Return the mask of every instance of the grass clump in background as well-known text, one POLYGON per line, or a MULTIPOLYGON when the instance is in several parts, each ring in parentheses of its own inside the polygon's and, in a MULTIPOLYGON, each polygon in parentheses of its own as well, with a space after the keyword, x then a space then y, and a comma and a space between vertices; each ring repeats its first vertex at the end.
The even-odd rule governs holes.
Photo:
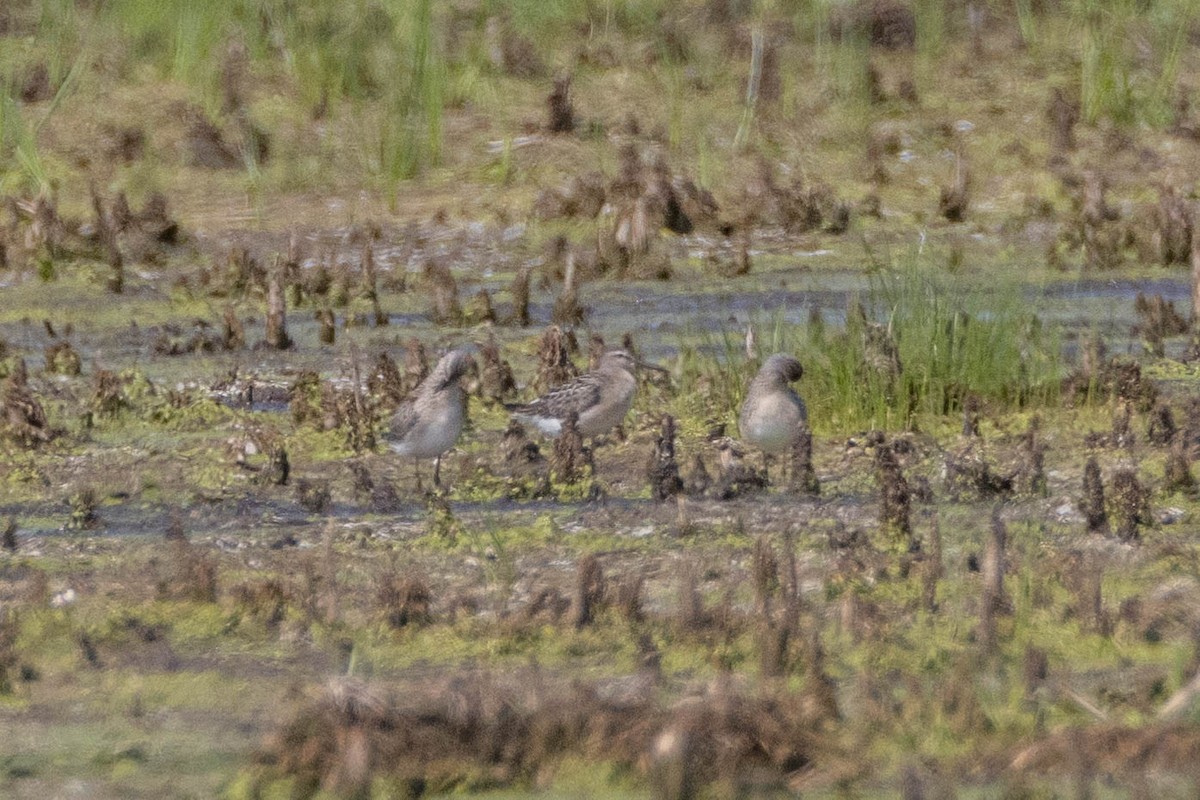
POLYGON ((789 323, 780 312, 755 328, 757 357, 747 358, 742 334, 730 332, 701 345, 685 361, 685 382, 704 376, 704 383, 715 388, 713 407, 739 409, 745 387, 759 366, 759 358, 775 352, 794 353, 806 367, 799 387, 816 430, 824 434, 915 426, 920 420, 959 413, 968 394, 987 399, 998 409, 1011 410, 1055 404, 1066 368, 1061 352, 1061 340, 1053 329, 1043 325, 1019 286, 976 288, 915 264, 873 272, 868 289, 849 306, 843 319, 830 323, 815 315, 803 324, 789 323))

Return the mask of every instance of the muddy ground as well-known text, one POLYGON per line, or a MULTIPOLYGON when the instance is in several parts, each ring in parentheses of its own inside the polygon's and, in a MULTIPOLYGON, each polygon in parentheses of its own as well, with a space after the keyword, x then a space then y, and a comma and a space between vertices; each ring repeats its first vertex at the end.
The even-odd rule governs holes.
POLYGON ((127 3, 54 5, 22 0, 0 11, 0 731, 0 795, 15 797, 413 797, 467 792, 494 797, 1118 798, 1195 797, 1200 791, 1200 530, 1193 460, 1200 450, 1191 272, 1200 262, 1195 210, 1197 28, 1191 9, 907 4, 670 3, 341 5, 312 20, 268 4, 175 18, 127 3), (512 431, 501 402, 533 398, 561 352, 585 370, 599 339, 666 367, 666 377, 644 376, 626 422, 569 461, 548 441, 512 431), (470 423, 432 488, 429 464, 403 463, 380 441, 389 416, 443 351, 469 345, 482 367, 467 377, 470 423), (813 453, 768 463, 738 440, 737 406, 759 362, 777 349, 802 356, 813 453), (673 457, 664 444, 664 414, 675 428, 673 457))
MULTIPOLYGON (((1046 790, 1107 774, 1114 787, 1145 785, 1174 797, 1189 793, 1188 727, 1163 729, 1132 758, 1090 751, 1092 737, 1129 737, 1177 723, 1160 709, 1190 697, 1195 499, 1164 484, 1168 451, 1155 408, 1117 394, 1026 410, 981 406, 978 437, 963 437, 961 412, 899 426, 882 441, 814 419, 817 497, 789 489, 785 464, 772 464, 773 486, 700 489, 696 458, 718 485, 724 445, 708 429, 733 418, 685 362, 702 357, 737 372, 708 328, 731 330, 739 345, 745 326, 818 311, 837 327, 853 297, 870 293, 865 279, 775 257, 770 272, 687 289, 674 284, 598 284, 585 294, 590 331, 631 331, 642 353, 674 370, 668 381, 645 382, 623 430, 595 444, 593 469, 572 486, 551 475, 551 444, 539 440, 536 460, 506 455, 504 410, 473 396, 470 428, 444 466, 445 492, 417 491, 413 469, 379 446, 354 448, 355 424, 320 392, 350 394, 356 365, 372 414, 365 426, 381 434, 388 401, 366 387, 379 352, 403 365, 405 343, 415 335, 431 351, 496 335, 529 397, 540 324, 548 323, 554 288, 533 289, 530 330, 486 326, 451 331, 432 324, 421 292, 380 292, 390 325, 339 326, 335 345, 321 345, 309 314, 291 309, 293 348, 224 351, 216 315, 168 270, 136 278, 96 314, 92 280, 68 275, 47 286, 25 277, 6 288, 17 300, 2 328, 10 365, 26 360, 29 389, 47 411, 47 442, 6 441, 3 516, 15 533, 4 559, 6 717, 12 722, 5 786, 13 795, 201 796, 313 785, 344 792, 371 782, 380 792, 548 787, 552 792, 681 793, 672 769, 724 792, 887 795, 901 784, 964 794, 1046 790), (1114 473, 1133 467, 1144 508, 1106 501, 1113 520, 1089 534, 1083 463, 1096 456, 1111 494, 1114 473), (691 495, 652 500, 647 468, 663 411, 679 418, 678 465, 691 495), (893 449, 907 483, 910 535, 882 524, 880 451, 893 449), (1025 484, 1025 432, 1037 415, 1045 485, 1025 484), (64 340, 80 355, 79 375, 48 372, 47 353, 64 340), (295 388, 304 369, 318 373, 317 420, 295 388), (475 720, 512 708, 483 732, 460 719, 464 702, 475 720), (985 575, 999 567, 1005 600, 987 600, 985 575), (986 566, 996 524, 1008 530, 1000 561, 986 566), (411 713, 425 721, 412 741, 393 738, 411 713), (279 446, 289 454, 286 483, 269 456, 279 446), (213 337, 211 352, 186 352, 193 337, 213 337), (732 712, 753 702, 772 708, 747 719, 732 712), (543 693, 521 694, 531 668, 543 693), (638 734, 615 738, 613 714, 638 734), (688 747, 663 751, 684 730, 688 747), (1132 514, 1135 536, 1116 533, 1132 514), (695 702, 716 718, 692 719, 695 702), (564 721, 562 704, 584 710, 564 721)), ((1160 278, 1055 282, 1026 289, 1063 330, 1067 361, 1098 328, 1115 347, 1140 353, 1132 294, 1150 287, 1179 300, 1187 284, 1160 278), (1073 324, 1088 303, 1101 310, 1073 324)), ((1191 366, 1172 358, 1142 360, 1147 378, 1174 413, 1180 442, 1191 441, 1191 366)), ((261 339, 261 321, 246 313, 245 340, 261 339)), ((1183 356, 1188 339, 1173 336, 1166 352, 1183 356)), ((747 451, 743 463, 757 476, 759 454, 747 451)))

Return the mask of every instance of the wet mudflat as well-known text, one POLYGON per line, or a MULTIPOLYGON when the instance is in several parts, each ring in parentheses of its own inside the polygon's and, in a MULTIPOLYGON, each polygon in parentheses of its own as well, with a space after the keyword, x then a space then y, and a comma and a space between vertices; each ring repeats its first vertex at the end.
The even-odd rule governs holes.
POLYGON ((1192 274, 1200 265, 1195 209, 1197 22, 1190 4, 1019 4, 691 2, 545 3, 62 3, 20 0, 0 6, 0 724, 0 795, 18 797, 627 797, 1180 798, 1197 796, 1200 546, 1194 461, 1200 449, 1192 274), (550 440, 512 424, 503 404, 527 401, 583 371, 616 346, 667 370, 643 370, 623 424, 590 441, 550 440), (398 458, 384 443, 390 419, 447 350, 471 349, 466 428, 432 485, 432 463, 398 458), (759 365, 777 351, 799 358, 809 423, 770 461, 743 440, 738 411, 759 365))
MULTIPOLYGON (((871 793, 888 785, 888 769, 931 786, 1055 785, 1058 759, 1089 756, 1091 744, 1050 732, 1116 708, 1151 719, 1186 686, 1193 502, 1188 485, 1164 483, 1187 460, 1193 422, 1186 337, 1169 337, 1162 360, 1143 356, 1134 299, 1149 289, 1175 303, 1188 289, 1182 280, 1086 279, 1009 287, 1056 334, 1057 399, 1024 410, 1003 395, 969 402, 946 394, 956 410, 847 429, 821 410, 835 408, 811 374, 799 385, 813 408, 815 495, 794 485, 787 458, 763 468, 760 455, 712 429, 730 426, 755 354, 745 352, 748 327, 757 335, 832 350, 863 305, 873 317, 888 300, 870 276, 778 258, 767 274, 692 287, 661 283, 594 284, 583 294, 588 323, 575 333, 629 331, 643 355, 671 369, 667 379, 646 379, 622 430, 591 444, 589 468, 558 474, 552 443, 533 435, 516 445, 481 375, 469 376, 471 425, 443 467, 446 488, 429 486, 430 473, 362 437, 379 432, 394 399, 386 382, 442 348, 493 341, 526 397, 538 379, 538 326, 551 321, 553 286, 531 291, 529 329, 492 325, 447 330, 432 323, 422 290, 381 291, 387 325, 370 322, 362 297, 340 315, 335 344, 319 342, 320 326, 300 310, 287 349, 226 349, 220 319, 167 272, 137 282, 95 314, 88 304, 89 282, 14 283, 41 319, 10 316, 2 323, 11 370, 21 360, 37 365, 24 384, 46 411, 46 441, 8 441, 1 518, 10 519, 13 551, 4 557, 5 601, 22 610, 8 671, 14 746, 7 783, 21 796, 61 790, 59 768, 86 794, 201 794, 305 781, 347 786, 371 773, 408 787, 570 786, 583 763, 605 763, 610 793, 671 792, 672 774, 699 774, 716 785, 745 779, 750 764, 778 777, 769 785, 822 796, 849 780, 871 793), (679 421, 675 457, 680 483, 667 499, 652 498, 661 416, 679 421), (338 738, 354 733, 398 766, 360 774, 338 738), (1083 379, 1070 377, 1099 338, 1138 357, 1106 355, 1083 379), (1085 461, 1101 462, 1109 497, 1088 500, 1085 461), (989 719, 1013 715, 1012 729, 951 744, 989 719), (909 748, 939 753, 936 770, 916 765, 909 748), (363 421, 348 412, 356 387, 370 410, 363 421), (854 748, 870 741, 870 764, 853 757, 854 748), (62 702, 92 697, 65 719, 62 702), (719 752, 718 767, 699 765, 700 753, 719 752)), ((1150 727, 1105 725, 1108 738, 1154 734, 1155 768, 1121 767, 1168 791, 1186 791, 1186 763, 1174 755, 1192 735, 1171 720, 1150 727)), ((991 293, 940 286, 983 326, 991 293)), ((265 335, 260 320, 246 313, 243 334, 250 343, 265 335)), ((893 300, 893 335, 903 336, 905 308, 893 300)), ((503 298, 509 276, 479 282, 503 298)))

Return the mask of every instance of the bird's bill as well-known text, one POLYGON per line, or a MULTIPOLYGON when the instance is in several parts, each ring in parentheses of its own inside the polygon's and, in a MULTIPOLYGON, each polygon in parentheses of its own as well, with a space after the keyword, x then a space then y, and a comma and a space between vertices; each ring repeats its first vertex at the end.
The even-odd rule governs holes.
POLYGON ((655 371, 666 374, 670 372, 667 368, 640 360, 634 361, 638 367, 655 371))
POLYGON ((469 356, 466 371, 460 379, 465 390, 470 394, 476 393, 480 386, 482 379, 481 371, 478 362, 473 356, 469 356))

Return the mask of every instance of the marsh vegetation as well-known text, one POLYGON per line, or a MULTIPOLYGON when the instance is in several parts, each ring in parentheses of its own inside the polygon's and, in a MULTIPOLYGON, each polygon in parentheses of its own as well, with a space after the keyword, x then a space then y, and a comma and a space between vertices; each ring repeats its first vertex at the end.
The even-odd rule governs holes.
POLYGON ((0 6, 0 760, 0 793, 16 797, 411 797, 448 794, 647 797, 1184 798, 1200 792, 1200 569, 1194 460, 1200 447, 1196 318, 1199 19, 1194 1, 957 3, 934 0, 610 0, 532 1, 12 0, 0 6), (604 437, 544 439, 512 422, 504 408, 573 378, 617 346, 668 370, 642 373, 631 413, 604 437), (469 345, 475 354, 465 431, 430 492, 383 443, 387 421, 447 351, 469 345), (739 440, 738 408, 763 359, 780 351, 800 359, 810 427, 770 463, 739 440))

